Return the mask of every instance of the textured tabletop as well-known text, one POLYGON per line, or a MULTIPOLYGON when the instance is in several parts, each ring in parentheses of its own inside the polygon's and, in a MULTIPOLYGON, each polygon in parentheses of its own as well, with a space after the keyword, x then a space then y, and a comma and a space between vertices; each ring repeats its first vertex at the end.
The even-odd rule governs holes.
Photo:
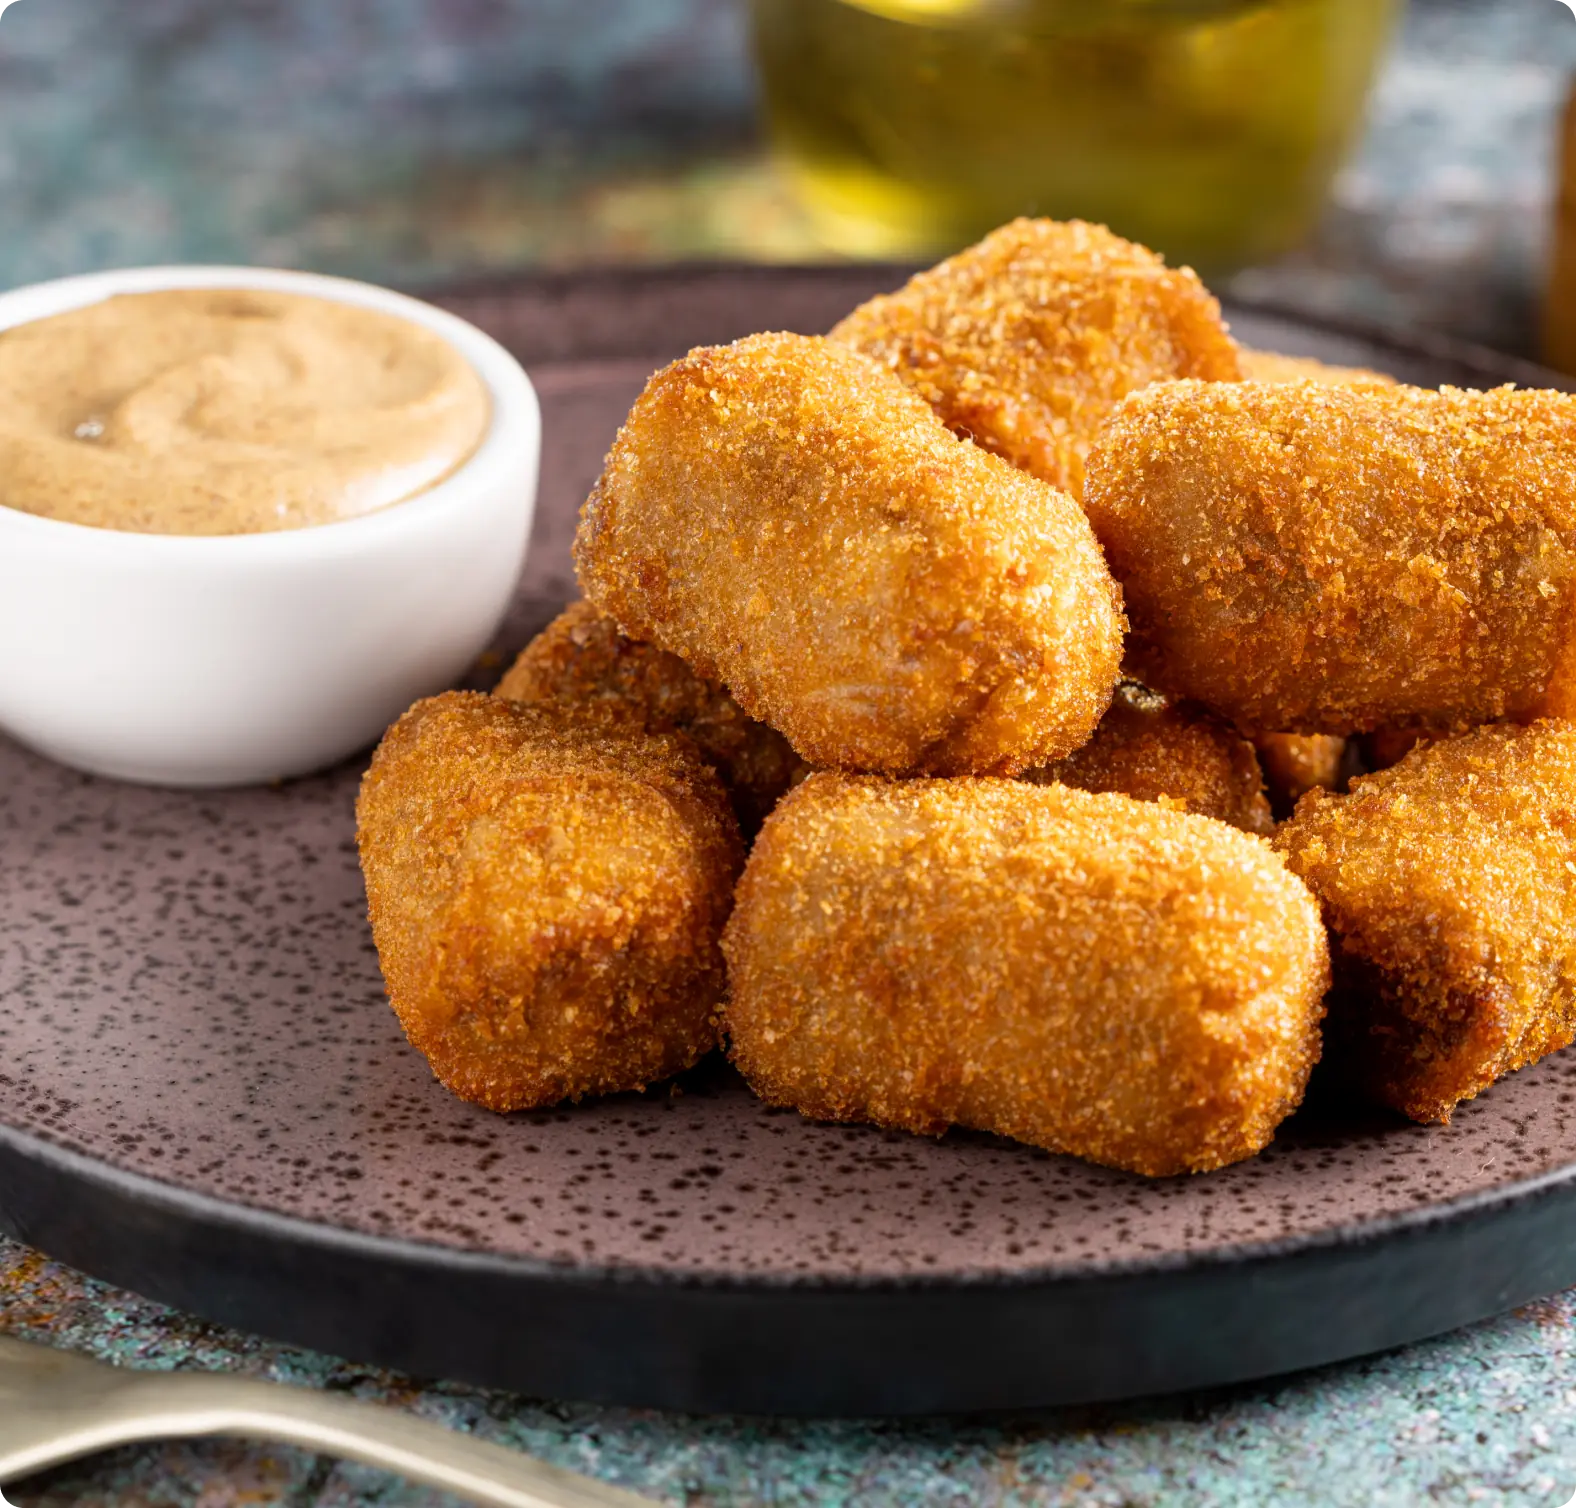
MULTIPOLYGON (((1080 1508, 1279 1508, 1418 1508, 1419 1504, 1564 1505, 1576 1488, 1576 1357, 1571 1356, 1576 1297, 1567 1295, 1403 1352, 1253 1387, 1129 1406, 1090 1408, 1001 1421, 795 1423, 686 1417, 531 1400, 450 1384, 420 1382, 218 1329, 95 1283, 0 1241, 0 1327, 20 1336, 82 1349, 129 1366, 198 1366, 320 1387, 393 1405, 689 1508, 768 1505, 772 1508, 887 1508, 1076 1505, 1080 1508)), ((57 1508, 214 1508, 275 1503, 297 1508, 437 1504, 447 1500, 370 1471, 279 1449, 204 1441, 123 1451, 7 1489, 15 1502, 57 1508)))
MULTIPOLYGON (((166 0, 18 0, 0 25, 0 287, 103 266, 186 259, 271 263, 419 285, 482 269, 716 256, 803 260, 825 255, 759 143, 741 0, 166 0)), ((1555 114, 1576 55, 1576 21, 1562 0, 1413 0, 1404 33, 1374 100, 1367 143, 1341 176, 1322 229, 1305 252, 1241 278, 1239 290, 1412 327, 1440 328, 1530 355, 1542 263, 1555 114)))
MULTIPOLYGON (((21 0, 0 23, 0 286, 114 263, 200 259, 275 262, 419 285, 478 270, 715 255, 807 260, 822 253, 758 142, 741 24, 731 0, 378 0, 352 5, 269 0, 21 0)), ((0 1242, 0 1329, 134 1365, 235 1370, 378 1399, 682 1504, 1080 1504, 1564 1504, 1576 1490, 1576 1364, 1570 1353, 1576 1299, 1571 1294, 1402 1352, 1228 1393, 1003 1421, 806 1424, 687 1418, 531 1400, 387 1374, 224 1331, 94 1283, 14 1244, 0 1242)), ((1316 242, 1282 265, 1241 275, 1237 291, 1406 326, 1444 330, 1530 354, 1541 273, 1553 120, 1576 54, 1576 21, 1558 0, 1415 0, 1402 44, 1381 85, 1366 146, 1344 174, 1316 242)), ((18 1503, 167 1505, 421 1503, 440 1501, 373 1473, 283 1450, 210 1442, 124 1451, 7 1489, 18 1503)))

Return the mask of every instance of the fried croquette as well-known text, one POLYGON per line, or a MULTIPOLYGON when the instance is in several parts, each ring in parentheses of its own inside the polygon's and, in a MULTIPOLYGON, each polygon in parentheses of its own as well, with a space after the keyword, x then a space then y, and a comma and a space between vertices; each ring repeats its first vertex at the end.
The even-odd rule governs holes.
POLYGON ((781 802, 755 844, 724 939, 731 986, 725 1021, 734 1060, 759 1095, 819 1120, 864 1121, 926 1134, 967 1126, 1151 1176, 1213 1169, 1257 1153, 1300 1100, 1318 1051, 1329 955, 1316 903, 1263 841, 1214 821, 1121 796, 1002 780, 896 781, 816 772, 781 802))
POLYGON ((1359 742, 1362 759, 1368 773, 1387 769, 1396 764, 1429 735, 1422 730, 1410 727, 1389 727, 1378 729, 1363 736, 1359 742))
POLYGON ((1576 1031, 1576 723, 1548 720, 1525 727, 1497 726, 1419 747, 1390 770, 1357 779, 1345 798, 1314 792, 1273 840, 1320 900, 1332 937, 1337 987, 1332 997, 1329 1035, 1332 1066, 1380 1101, 1421 1122, 1447 1121, 1454 1107, 1510 1072, 1570 1043, 1576 1031))
POLYGON ((865 356, 820 338, 773 333, 694 352, 653 376, 623 427, 582 515, 575 551, 584 594, 627 635, 677 653, 702 677, 723 683, 749 715, 779 730, 802 758, 814 765, 898 773, 1014 773, 1068 754, 1086 741, 1109 702, 1118 674, 1123 632, 1120 598, 1082 513, 1069 497, 949 433, 922 400, 865 356))
POLYGON ((687 735, 727 788, 744 833, 752 835, 804 766, 780 734, 748 717, 722 686, 698 677, 681 658, 653 646, 630 641, 589 603, 575 602, 523 649, 493 694, 517 702, 567 703, 595 707, 630 718, 652 732, 677 732, 687 735))
POLYGON ((1278 817, 1288 816, 1302 796, 1312 789, 1338 790, 1343 783, 1349 740, 1335 735, 1267 733, 1253 739, 1272 809, 1278 817))
POLYGON ((1329 385, 1393 387, 1397 385, 1397 379, 1372 369, 1329 364, 1315 358, 1294 356, 1239 347, 1242 378, 1246 381, 1280 383, 1310 380, 1329 385))
POLYGON ((1091 456, 1084 505, 1124 591, 1133 629, 1128 662, 1148 685, 1201 702, 1247 732, 1354 733, 1401 723, 1443 731, 1576 709, 1576 397, 1552 391, 1422 389, 1179 382, 1158 385, 1123 402, 1091 456))
POLYGON ((1113 405, 1131 391, 1165 379, 1235 380, 1241 376, 1238 349, 1227 332, 1217 303, 1190 268, 1169 269, 1159 256, 1094 224, 1020 218, 910 281, 903 289, 862 304, 835 327, 831 336, 877 359, 925 398, 950 428, 1077 498, 1081 495, 1085 455, 1113 405))
POLYGON ((1110 707, 1088 744, 1058 763, 1024 775, 1037 784, 1059 783, 1093 792, 1117 792, 1145 801, 1163 801, 1177 808, 1218 819, 1249 832, 1267 834, 1274 826, 1258 759, 1251 744, 1206 711, 1153 692, 1138 683, 1127 680, 1119 685, 1110 707))
POLYGON ((464 1099, 500 1112, 542 1106, 587 1095, 637 1089, 692 1065, 717 1042, 717 1011, 725 980, 718 939, 742 860, 742 842, 721 785, 685 738, 652 734, 585 712, 521 705, 473 693, 452 692, 418 703, 388 731, 364 779, 358 802, 358 839, 374 938, 391 1002, 409 1039, 447 1088, 464 1099))

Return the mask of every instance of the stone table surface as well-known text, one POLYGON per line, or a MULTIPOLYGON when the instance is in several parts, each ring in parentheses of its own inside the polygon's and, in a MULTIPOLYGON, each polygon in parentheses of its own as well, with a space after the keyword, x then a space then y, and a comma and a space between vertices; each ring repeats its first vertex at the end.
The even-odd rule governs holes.
MULTIPOLYGON (((89 268, 152 260, 230 260, 304 266, 418 286, 477 271, 714 256, 793 261, 824 256, 758 139, 741 13, 726 0, 20 0, 0 20, 0 287, 89 268)), ((0 1329, 137 1366, 232 1370, 379 1400, 681 1504, 1265 1505, 1564 1504, 1576 1490, 1576 1295, 1568 1294, 1394 1354, 1213 1394, 994 1421, 796 1423, 694 1418, 542 1401, 387 1373, 226 1331, 103 1285, 0 1240, 0 1329)), ((1293 258, 1239 275, 1234 291, 1533 352, 1551 179, 1553 125, 1576 54, 1576 20, 1559 0, 1417 0, 1379 88, 1366 143, 1339 180, 1320 233, 1293 258)), ((444 1501, 376 1473, 291 1451, 217 1442, 124 1450, 8 1488, 14 1502, 53 1505, 419 1505, 444 1501)))
MULTIPOLYGON (((418 286, 477 271, 675 258, 815 259, 825 255, 759 141, 741 0, 16 0, 0 24, 0 287, 93 268, 172 259, 267 262, 418 286)), ((1527 355, 1534 349, 1556 114, 1576 53, 1576 22, 1563 0, 1416 0, 1375 98, 1366 143, 1339 179, 1324 224, 1304 252, 1241 277, 1236 290, 1402 325, 1446 330, 1527 355)))

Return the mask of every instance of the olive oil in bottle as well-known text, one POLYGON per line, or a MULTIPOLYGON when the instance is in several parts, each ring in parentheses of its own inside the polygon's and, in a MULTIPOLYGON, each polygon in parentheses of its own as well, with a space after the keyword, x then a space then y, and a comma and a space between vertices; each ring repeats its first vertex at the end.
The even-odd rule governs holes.
POLYGON ((1543 358, 1551 366, 1568 374, 1576 374, 1576 80, 1570 86, 1560 123, 1553 223, 1551 227, 1549 278, 1543 313, 1543 358))
POLYGON ((1360 129, 1365 100, 1401 0, 752 0, 757 53, 770 128, 827 243, 850 254, 929 255, 956 248, 1020 213, 1092 219, 1209 273, 1223 271, 1280 253, 1296 243, 1316 216, 1330 179, 1360 129))

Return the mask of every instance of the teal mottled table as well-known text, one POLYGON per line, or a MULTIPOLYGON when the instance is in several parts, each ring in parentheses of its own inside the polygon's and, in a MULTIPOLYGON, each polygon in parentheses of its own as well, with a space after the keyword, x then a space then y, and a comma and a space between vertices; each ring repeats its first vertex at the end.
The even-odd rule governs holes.
MULTIPOLYGON (((19 0, 0 24, 0 286, 111 265, 174 260, 257 261, 418 285, 484 269, 715 256, 802 260, 826 255, 759 144, 741 0, 384 0, 356 5, 286 0, 19 0)), ((1367 142, 1339 179, 1321 231, 1301 254, 1244 276, 1236 292, 1465 336, 1530 354, 1542 277, 1555 115, 1576 54, 1576 22, 1561 0, 1413 0, 1404 35, 1376 94, 1367 142)))
MULTIPOLYGON (((360 6, 285 0, 22 0, 0 19, 0 285, 142 260, 221 259, 282 263, 414 284, 481 269, 707 255, 807 258, 820 250, 756 140, 741 24, 731 0, 384 0, 360 6)), ((1400 1353, 1222 1394, 995 1422, 801 1424, 691 1418, 545 1402, 395 1376, 221 1330, 94 1282, 0 1241, 0 1329, 133 1365, 236 1370, 379 1400, 683 1504, 1273 1505, 1564 1504, 1576 1489, 1576 1383, 1570 1294, 1400 1353)), ((1576 49, 1576 22, 1557 0, 1419 0, 1377 99, 1368 143, 1342 178, 1316 242, 1281 266, 1245 273, 1237 291, 1531 350, 1550 180, 1552 123, 1576 49)), ((408 1505, 438 1501, 371 1472, 287 1451, 218 1442, 126 1450, 10 1489, 15 1501, 55 1505, 408 1505)))
MULTIPOLYGON (((87 1280, 9 1243, 0 1243, 0 1327, 18 1335, 74 1347, 126 1365, 230 1370, 377 1400, 638 1490, 671 1504, 903 1508, 920 1503, 975 1508, 1062 1504, 1091 1508, 1143 1508, 1203 1504, 1232 1508, 1319 1504, 1335 1508, 1412 1508, 1421 1504, 1563 1505, 1576 1490, 1576 1296, 1560 1296, 1436 1342, 1263 1386, 1130 1406, 1081 1409, 997 1422, 780 1422, 696 1418, 537 1401, 450 1384, 414 1380, 221 1330, 87 1280)), ((316 1508, 375 1503, 406 1508, 448 1501, 373 1472, 279 1449, 205 1441, 125 1451, 12 1488, 16 1502, 53 1508, 210 1508, 270 1503, 316 1508)))

